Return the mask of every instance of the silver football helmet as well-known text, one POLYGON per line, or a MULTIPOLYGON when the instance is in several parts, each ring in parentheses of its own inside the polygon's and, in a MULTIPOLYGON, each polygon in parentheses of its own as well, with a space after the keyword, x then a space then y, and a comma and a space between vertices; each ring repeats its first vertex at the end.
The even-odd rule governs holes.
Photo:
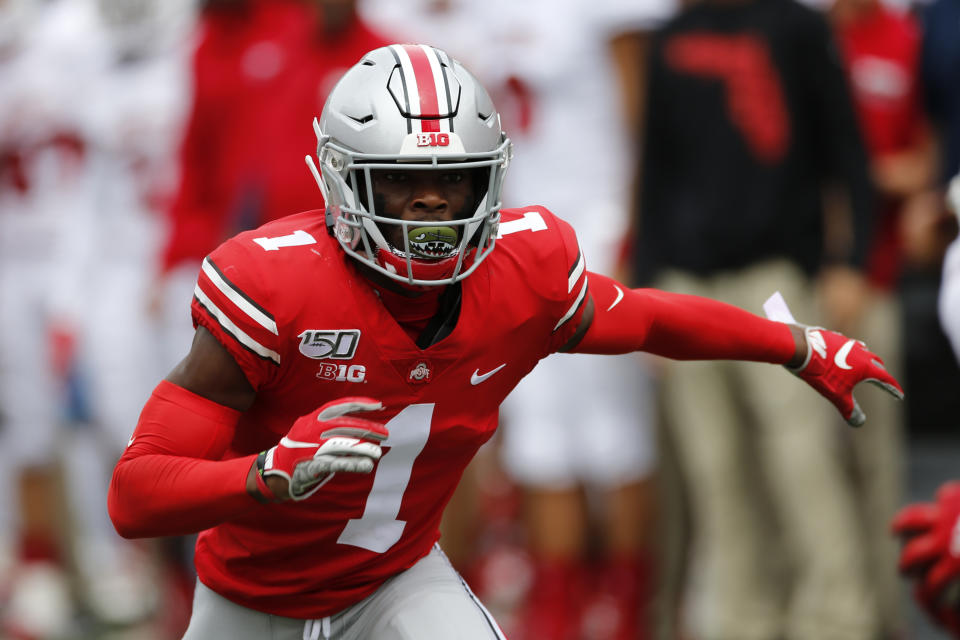
POLYGON ((469 276, 494 248, 500 215, 502 182, 511 156, 511 143, 501 130, 500 117, 484 87, 461 64, 442 51, 425 45, 393 45, 370 51, 342 77, 328 96, 319 121, 313 120, 318 140, 317 157, 319 171, 309 155, 307 161, 327 204, 327 222, 345 253, 397 282, 422 286, 450 284, 469 276), (482 171, 482 184, 476 196, 476 207, 451 222, 403 221, 376 211, 371 171, 382 170, 435 170, 468 169, 482 171), (403 237, 403 246, 392 246, 387 237, 403 237), (401 234, 384 232, 392 227, 401 227, 401 234))

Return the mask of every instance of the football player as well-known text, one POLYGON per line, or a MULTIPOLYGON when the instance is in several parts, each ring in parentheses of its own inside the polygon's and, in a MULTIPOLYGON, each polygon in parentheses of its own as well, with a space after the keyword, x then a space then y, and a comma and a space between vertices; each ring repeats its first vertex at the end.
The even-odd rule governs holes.
POLYGON ((729 358, 784 364, 832 402, 852 425, 865 421, 851 390, 866 379, 901 397, 899 384, 863 344, 825 329, 774 322, 708 299, 626 287, 588 270, 573 229, 541 206, 500 211, 500 192, 512 151, 492 101, 472 75, 444 52, 425 45, 393 45, 369 52, 335 85, 316 124, 318 168, 309 160, 327 205, 326 210, 298 213, 233 237, 204 259, 192 304, 196 334, 189 354, 155 389, 115 470, 108 500, 113 524, 127 538, 199 532, 195 560, 199 579, 187 638, 502 639, 500 629, 446 560, 437 543, 440 516, 468 461, 496 429, 499 403, 540 360, 553 352, 624 353, 640 350, 678 359, 729 358))
MULTIPOLYGON (((892 522, 893 531, 905 541, 897 566, 902 573, 915 579, 914 597, 923 609, 955 638, 960 638, 960 482, 952 481, 940 487, 933 502, 910 504, 899 511, 892 522)), ((950 340, 956 356, 960 360, 960 240, 954 240, 944 260, 943 277, 939 299, 939 311, 942 327, 950 340)), ((947 197, 948 208, 960 217, 960 174, 950 182, 947 197)))

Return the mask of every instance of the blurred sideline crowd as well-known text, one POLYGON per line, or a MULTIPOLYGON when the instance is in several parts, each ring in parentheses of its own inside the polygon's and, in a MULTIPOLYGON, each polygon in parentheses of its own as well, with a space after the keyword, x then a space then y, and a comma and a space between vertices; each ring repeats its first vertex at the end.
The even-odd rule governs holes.
POLYGON ((507 398, 499 434, 476 458, 446 514, 441 545, 513 640, 904 640, 911 637, 889 521, 904 501, 904 468, 911 435, 951 431, 960 412, 960 373, 937 322, 937 291, 944 254, 958 230, 944 203, 944 186, 960 169, 960 0, 522 0, 0 0, 0 640, 179 639, 189 615, 193 584, 191 539, 121 540, 104 508, 110 473, 153 386, 186 354, 192 339, 189 304, 202 258, 228 236, 285 215, 324 206, 303 158, 315 152, 311 124, 339 76, 367 51, 391 42, 423 42, 445 49, 471 69, 491 92, 516 147, 503 206, 542 204, 574 225, 590 268, 631 284, 710 296, 762 314, 764 300, 779 290, 800 322, 827 326, 865 340, 906 387, 907 401, 895 407, 872 389, 857 390, 868 424, 855 432, 785 371, 730 362, 678 363, 634 356, 552 355, 507 398))

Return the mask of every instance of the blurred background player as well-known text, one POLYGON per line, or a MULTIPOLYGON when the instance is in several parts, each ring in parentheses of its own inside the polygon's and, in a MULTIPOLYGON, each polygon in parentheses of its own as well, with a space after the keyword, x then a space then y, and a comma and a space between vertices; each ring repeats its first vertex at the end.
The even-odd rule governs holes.
MULTIPOLYGON (((902 311, 900 301, 901 275, 905 267, 917 269, 939 264, 942 248, 938 246, 939 227, 929 222, 940 216, 941 202, 934 190, 937 162, 933 138, 924 109, 920 74, 921 32, 912 14, 888 8, 876 0, 836 0, 830 9, 857 114, 870 160, 870 173, 878 194, 875 225, 865 271, 869 286, 864 299, 848 295, 844 287, 827 288, 836 297, 826 301, 827 322, 855 332, 868 344, 884 351, 886 367, 896 375, 902 375, 902 311)), ((895 638, 904 632, 901 589, 895 571, 896 543, 884 530, 904 496, 904 414, 901 407, 887 407, 873 424, 869 438, 846 433, 856 492, 858 512, 862 518, 870 574, 877 596, 877 613, 884 638, 895 638)), ((867 411, 878 403, 876 394, 864 394, 862 404, 867 411)))
MULTIPOLYGON (((911 436, 911 499, 915 504, 904 507, 893 524, 906 541, 900 560, 900 569, 914 578, 914 597, 919 606, 955 637, 960 637, 957 624, 956 541, 956 485, 947 481, 956 477, 957 462, 951 454, 956 451, 955 435, 959 405, 956 393, 960 380, 955 358, 960 358, 960 252, 955 239, 941 261, 910 271, 910 280, 904 287, 905 323, 914 322, 905 330, 906 375, 908 384, 919 392, 908 414, 911 436), (935 495, 936 503, 921 504, 935 495)), ((921 66, 925 103, 939 151, 935 185, 936 199, 948 190, 948 181, 960 172, 960 52, 960 0, 934 0, 914 7, 921 23, 922 41, 921 66)), ((960 185, 955 178, 950 192, 953 214, 937 209, 927 210, 930 215, 916 218, 921 231, 933 226, 938 233, 931 249, 943 253, 943 243, 956 235, 956 216, 960 208, 960 185)), ((924 619, 915 619, 911 631, 941 638, 938 632, 926 629, 924 619)))
MULTIPOLYGON (((815 276, 826 285, 843 286, 845 296, 862 296, 865 283, 862 273, 871 236, 873 194, 847 84, 825 18, 789 0, 707 1, 688 7, 658 33, 651 50, 636 261, 638 280, 672 291, 710 296, 756 310, 777 289, 803 318, 820 318, 814 294, 815 276), (849 210, 831 214, 848 223, 850 242, 824 257, 823 187, 837 188, 849 210)), ((826 413, 804 407, 806 396, 789 388, 790 378, 746 370, 735 363, 666 363, 663 381, 664 410, 689 502, 692 532, 689 618, 695 637, 705 640, 868 640, 875 637, 878 618, 865 564, 851 488, 840 464, 834 424, 826 413)))
MULTIPOLYGON (((652 430, 654 410, 650 378, 640 358, 601 359, 597 356, 549 357, 517 387, 504 404, 503 461, 509 475, 524 489, 526 538, 533 561, 533 580, 518 620, 517 638, 571 640, 582 638, 628 640, 652 637, 646 609, 653 589, 652 556, 654 513, 652 477, 657 458, 652 430)), ((508 28, 496 32, 492 46, 508 63, 490 71, 500 74, 493 83, 506 98, 505 119, 517 149, 503 199, 508 207, 522 193, 528 202, 545 202, 578 230, 582 249, 594 271, 613 276, 621 269, 630 217, 632 123, 639 108, 645 34, 670 13, 671 2, 567 2, 499 3, 508 28)))
MULTIPOLYGON (((920 502, 908 505, 898 512, 891 524, 893 531, 903 539, 904 545, 898 565, 904 575, 913 579, 913 594, 919 605, 954 638, 960 638, 960 483, 952 480, 939 488, 933 502, 920 502)), ((955 357, 960 361, 960 240, 953 240, 943 265, 943 276, 939 302, 939 313, 942 326, 952 345, 955 357)), ((947 195, 948 206, 955 216, 960 216, 960 173, 949 184, 947 195)))
POLYGON ((69 220, 70 251, 65 268, 82 304, 77 313, 74 400, 74 427, 64 435, 70 455, 64 457, 73 553, 85 606, 99 624, 122 625, 143 622, 158 604, 162 588, 149 545, 133 544, 117 536, 106 514, 105 496, 111 466, 125 447, 144 397, 149 396, 152 381, 181 354, 163 354, 155 337, 159 332, 148 312, 153 266, 157 260, 164 215, 177 182, 176 157, 189 95, 188 37, 194 19, 192 0, 71 0, 83 13, 89 27, 85 34, 91 66, 84 79, 85 99, 72 105, 82 118, 88 149, 86 160, 89 182, 85 200, 69 220))
POLYGON ((199 41, 193 60, 193 98, 180 157, 180 184, 171 210, 166 242, 162 251, 155 305, 164 314, 165 340, 171 350, 181 350, 194 332, 183 306, 191 299, 196 272, 203 257, 223 240, 237 232, 290 213, 324 206, 309 172, 304 170, 303 157, 314 151, 303 131, 320 110, 333 83, 365 52, 386 43, 358 17, 354 0, 209 0, 200 16, 199 41))
POLYGON ((64 285, 72 276, 58 268, 70 250, 69 223, 83 208, 89 176, 85 162, 89 151, 78 113, 70 107, 86 98, 83 80, 89 72, 82 24, 75 21, 75 6, 60 2, 47 4, 11 0, 0 6, 0 170, 0 410, 3 416, 0 437, 0 529, 13 558, 0 578, 0 635, 7 637, 43 637, 65 633, 74 613, 65 570, 67 558, 61 545, 64 521, 55 461, 61 442, 58 431, 63 420, 65 384, 77 325, 75 291, 64 285))
POLYGON ((940 172, 937 183, 943 186, 954 176, 960 164, 960 84, 956 80, 960 71, 960 40, 958 36, 960 17, 960 0, 934 0, 919 9, 923 34, 922 55, 922 71, 926 102, 938 138, 940 153, 940 172))
POLYGON ((173 159, 186 95, 184 56, 191 15, 188 2, 61 0, 48 3, 8 3, 4 11, 35 10, 37 26, 20 25, 18 31, 30 48, 4 60, 11 73, 4 82, 3 212, 3 283, 2 407, 11 413, 3 437, 11 442, 3 450, 15 456, 3 469, 18 469, 24 448, 43 447, 46 469, 32 464, 35 454, 28 452, 29 469, 23 474, 20 558, 0 593, 3 633, 18 638, 60 637, 75 624, 114 625, 142 622, 155 605, 157 584, 141 549, 118 538, 106 516, 105 492, 110 468, 124 446, 141 400, 161 367, 146 309, 150 267, 155 257, 163 195, 175 183, 173 159), (39 368, 49 364, 56 379, 53 388, 39 368), (56 473, 51 471, 54 458, 63 461, 56 473), (41 333, 46 345, 33 340, 41 333))
MULTIPOLYGON (((955 239, 948 250, 943 266, 943 278, 939 301, 939 314, 941 322, 946 334, 950 340, 955 355, 960 361, 960 239, 955 239)), ((960 218, 960 173, 958 173, 949 184, 948 190, 949 206, 954 215, 960 218)), ((956 168, 960 171, 960 161, 956 168)))
POLYGON ((904 546, 898 565, 904 576, 913 579, 915 599, 931 618, 954 638, 960 638, 960 599, 957 594, 960 584, 960 545, 956 543, 957 533, 960 528, 960 482, 952 481, 941 486, 936 493, 934 501, 913 503, 906 506, 898 512, 892 523, 892 529, 904 539, 904 546))

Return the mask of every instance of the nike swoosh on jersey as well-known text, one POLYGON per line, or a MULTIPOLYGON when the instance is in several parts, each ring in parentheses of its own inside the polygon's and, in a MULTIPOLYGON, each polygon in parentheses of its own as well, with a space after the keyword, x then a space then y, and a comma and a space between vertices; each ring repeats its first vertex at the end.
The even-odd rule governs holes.
POLYGON ((850 339, 835 353, 834 362, 838 368, 849 370, 853 367, 847 363, 847 358, 849 354, 856 342, 856 339, 850 339))
POLYGON ((504 363, 499 366, 481 375, 478 368, 471 376, 471 384, 475 386, 485 381, 504 367, 507 365, 504 363))
POLYGON ((617 292, 617 296, 613 303, 608 307, 607 311, 611 310, 620 303, 624 296, 623 292, 617 285, 613 285, 617 292))

